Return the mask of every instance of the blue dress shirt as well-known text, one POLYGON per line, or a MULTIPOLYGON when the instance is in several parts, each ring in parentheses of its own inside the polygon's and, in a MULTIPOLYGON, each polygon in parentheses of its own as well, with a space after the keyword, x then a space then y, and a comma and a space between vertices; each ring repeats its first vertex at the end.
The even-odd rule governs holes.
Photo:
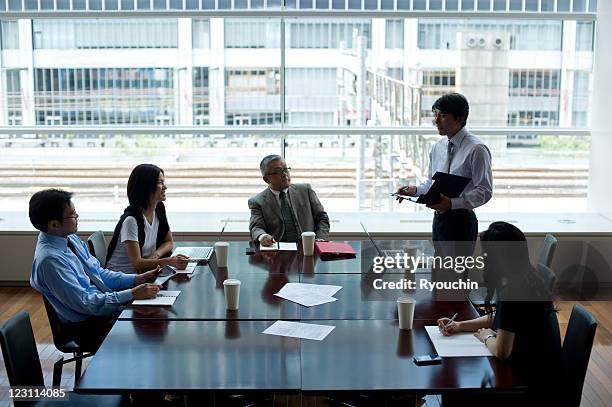
POLYGON ((417 186, 416 196, 426 193, 433 183, 432 178, 436 172, 446 172, 448 145, 450 141, 453 145, 453 154, 451 165, 450 174, 463 176, 471 179, 460 196, 456 198, 451 198, 452 209, 474 209, 487 203, 492 198, 492 173, 491 154, 487 146, 476 137, 467 131, 464 127, 449 140, 448 137, 443 137, 432 147, 429 157, 429 166, 428 179, 424 182, 417 186))
POLYGON ((102 268, 98 260, 90 254, 85 244, 76 234, 70 235, 66 238, 40 232, 35 252, 30 282, 31 286, 37 290, 47 298, 61 319, 65 322, 79 322, 94 316, 110 315, 122 305, 133 299, 130 288, 134 286, 136 276, 113 271, 102 268), (90 280, 84 268, 104 282, 113 292, 106 293, 99 290, 90 280), (74 246, 74 254, 67 246, 68 238, 74 246))

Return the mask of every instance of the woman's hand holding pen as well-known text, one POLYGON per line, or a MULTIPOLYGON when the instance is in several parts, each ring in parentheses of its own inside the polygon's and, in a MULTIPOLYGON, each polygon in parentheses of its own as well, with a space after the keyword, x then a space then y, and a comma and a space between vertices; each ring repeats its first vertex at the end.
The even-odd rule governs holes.
POLYGON ((461 332, 461 323, 454 320, 457 316, 456 313, 453 317, 449 318, 444 317, 437 320, 440 332, 445 336, 451 335, 455 333, 461 332))

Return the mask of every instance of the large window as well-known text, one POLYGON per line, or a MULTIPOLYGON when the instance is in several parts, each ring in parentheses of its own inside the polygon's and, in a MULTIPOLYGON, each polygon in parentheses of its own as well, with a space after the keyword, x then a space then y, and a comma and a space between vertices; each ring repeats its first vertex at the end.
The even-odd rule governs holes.
MULTIPOLYGON (((264 17, 65 19, 2 20, 1 99, 6 107, 0 113, 0 161, 31 173, 17 184, 0 180, 0 200, 6 208, 23 209, 33 190, 49 184, 70 188, 98 210, 119 210, 125 203, 125 186, 131 166, 142 162, 158 162, 166 171, 170 187, 168 204, 172 210, 246 211, 246 199, 264 187, 258 168, 259 159, 270 153, 285 154, 295 182, 311 182, 330 211, 424 211, 417 205, 398 205, 387 195, 398 185, 421 180, 427 171, 429 149, 439 137, 431 123, 433 101, 446 92, 464 93, 471 103, 468 127, 476 129, 493 154, 495 184, 494 199, 481 211, 586 211, 590 139, 588 134, 593 43, 594 22, 529 19, 504 19, 497 13, 494 17, 472 19, 351 17, 264 17), (58 168, 53 179, 43 176, 42 168, 58 168), (99 178, 80 173, 80 168, 94 168, 99 178), (394 129, 381 135, 379 128, 394 129)), ((408 2, 419 10, 469 7, 469 2, 408 2)), ((325 1, 325 5, 377 7, 387 2, 341 3, 325 1)), ((297 1, 293 7, 300 9, 324 3, 297 1)), ((486 2, 471 2, 473 12, 486 2)), ((227 2, 227 7, 240 7, 241 2, 227 2)), ((504 7, 513 8, 515 2, 504 2, 504 7)))

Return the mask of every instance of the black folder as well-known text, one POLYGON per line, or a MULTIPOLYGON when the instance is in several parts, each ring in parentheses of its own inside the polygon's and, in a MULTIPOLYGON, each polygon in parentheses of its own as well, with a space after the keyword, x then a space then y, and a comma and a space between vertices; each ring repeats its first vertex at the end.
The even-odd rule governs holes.
POLYGON ((449 198, 456 198, 461 194, 471 179, 471 178, 440 172, 436 172, 432 178, 434 182, 427 193, 420 195, 415 202, 417 203, 429 205, 435 205, 441 201, 440 192, 449 198))

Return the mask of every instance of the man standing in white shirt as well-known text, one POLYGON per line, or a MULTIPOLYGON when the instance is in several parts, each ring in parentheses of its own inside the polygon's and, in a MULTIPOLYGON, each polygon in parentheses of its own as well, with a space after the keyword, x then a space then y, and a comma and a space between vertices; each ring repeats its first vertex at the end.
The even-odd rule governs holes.
MULTIPOLYGON (((465 128, 469 112, 468 100, 462 95, 454 92, 442 96, 433 103, 434 122, 440 135, 444 136, 430 150, 428 178, 418 186, 405 186, 398 189, 397 194, 416 196, 427 193, 433 182, 432 177, 437 171, 471 178, 460 197, 449 198, 440 193, 440 203, 427 206, 436 211, 432 227, 432 240, 436 242, 475 242, 478 234, 478 222, 473 210, 487 203, 492 198, 492 183, 491 154, 487 146, 465 128)), ((469 245, 473 251, 474 243, 469 245)))

